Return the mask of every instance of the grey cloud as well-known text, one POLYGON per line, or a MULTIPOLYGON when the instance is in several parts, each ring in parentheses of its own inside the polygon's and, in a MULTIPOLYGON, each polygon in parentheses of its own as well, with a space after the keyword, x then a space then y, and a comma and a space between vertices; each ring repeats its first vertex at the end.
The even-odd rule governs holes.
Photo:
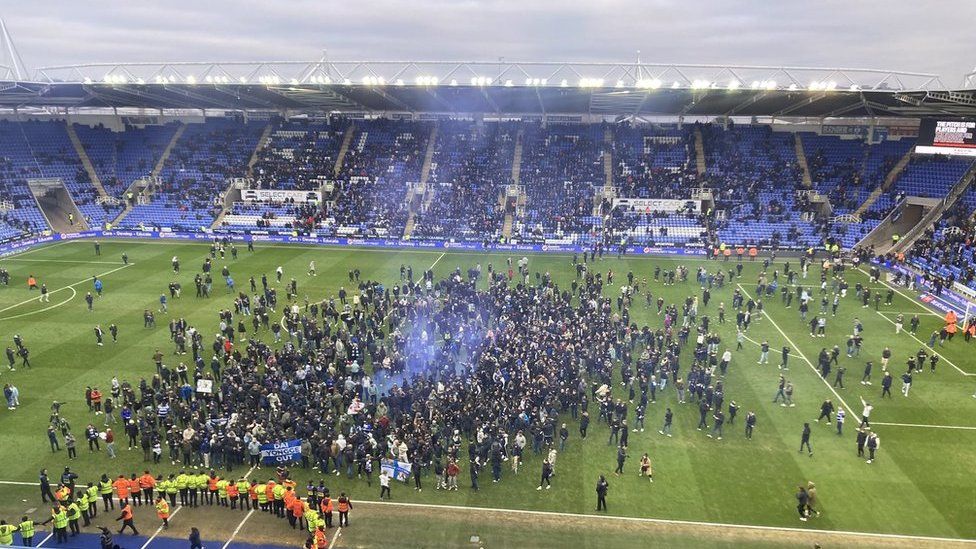
POLYGON ((70 2, 58 0, 40 10, 35 2, 17 2, 4 6, 3 16, 27 64, 32 67, 101 61, 258 60, 304 60, 317 58, 325 47, 334 60, 422 59, 465 60, 630 61, 639 49, 645 61, 663 62, 869 67, 937 73, 947 85, 958 85, 963 74, 973 69, 971 24, 976 18, 976 2, 948 0, 935 5, 901 0, 855 2, 836 0, 816 2, 782 1, 752 2, 725 0, 680 1, 676 0, 402 0, 258 2, 220 0, 122 3, 113 1, 70 2))

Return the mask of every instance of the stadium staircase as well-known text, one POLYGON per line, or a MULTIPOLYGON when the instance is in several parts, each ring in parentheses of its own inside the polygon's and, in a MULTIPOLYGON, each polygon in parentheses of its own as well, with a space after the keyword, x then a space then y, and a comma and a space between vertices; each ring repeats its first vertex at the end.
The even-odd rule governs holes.
POLYGON ((413 188, 408 188, 407 195, 407 202, 409 210, 407 221, 404 228, 403 239, 409 239, 416 222, 417 206, 414 205, 419 201, 421 209, 425 209, 429 206, 434 194, 434 190, 430 188, 428 183, 434 156, 439 129, 439 125, 435 122, 431 130, 428 140, 423 163, 421 169, 419 187, 422 191, 422 195, 417 198, 413 188))
POLYGON ((77 207, 63 181, 59 178, 46 178, 42 179, 28 180, 28 187, 46 221, 51 230, 57 233, 76 233, 88 229, 83 215, 77 207), (74 218, 74 224, 68 220, 71 214, 74 218))
POLYGON ((269 144, 272 131, 274 130, 274 124, 270 122, 264 128, 255 148, 250 157, 248 162, 247 173, 248 178, 253 178, 253 169, 259 159, 260 153, 269 144))
MULTIPOLYGON (((151 180, 158 180, 173 149, 183 134, 186 129, 186 125, 181 123, 177 128, 166 147, 161 154, 154 167, 151 173, 151 180)), ((113 227, 117 226, 130 212, 139 200, 130 200, 126 197, 137 187, 138 180, 132 182, 125 192, 125 208, 112 220, 111 225, 113 227)), ((150 197, 153 191, 151 186, 143 186, 138 193, 143 196, 150 197)))
POLYGON ((865 200, 854 213, 860 218, 876 202, 879 197, 890 189, 895 183, 911 160, 913 150, 909 149, 890 171, 887 174, 883 183, 873 190, 865 200))
POLYGON ((698 175, 704 175, 707 169, 705 157, 706 159, 702 133, 699 127, 696 126, 694 132, 695 142, 696 164, 698 175))
POLYGON ((66 121, 66 129, 70 140, 74 148, 82 163, 82 165, 89 177, 92 185, 96 190, 101 198, 107 198, 108 196, 94 167, 73 125, 70 121, 66 121))
MULTIPOLYGON (((520 174, 523 151, 523 146, 524 130, 521 126, 517 132, 512 165, 511 178, 514 185, 520 185, 520 174)), ((506 241, 510 238, 514 224, 514 214, 506 212, 502 230, 502 236, 506 241)), ((524 204, 523 192, 519 197, 518 201, 524 204)), ((507 199, 503 194, 502 204, 504 208, 507 199)))
POLYGON ((344 162, 344 159, 351 145, 353 137, 356 131, 355 123, 351 123, 347 128, 339 151, 337 155, 333 173, 336 177, 340 173, 344 162))
POLYGON ((801 168, 802 177, 802 181, 805 188, 809 189, 813 189, 813 183, 801 138, 799 133, 794 133, 794 137, 795 153, 799 167, 801 168))
POLYGON ((613 157, 612 153, 613 147, 613 132, 607 127, 604 134, 604 142, 605 146, 603 156, 603 164, 605 180, 602 192, 594 193, 593 202, 592 215, 602 217, 603 213, 602 208, 605 197, 614 193, 613 168, 613 157))

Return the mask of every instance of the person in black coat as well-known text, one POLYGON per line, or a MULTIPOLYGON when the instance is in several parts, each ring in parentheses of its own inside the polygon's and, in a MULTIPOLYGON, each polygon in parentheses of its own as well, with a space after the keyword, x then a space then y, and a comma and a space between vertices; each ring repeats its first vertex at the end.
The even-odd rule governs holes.
POLYGON ((810 428, 809 423, 804 423, 803 430, 801 436, 801 443, 800 447, 799 452, 803 451, 805 445, 811 458, 813 454, 810 444, 811 429, 810 428))
POLYGON ((609 485, 604 475, 601 475, 596 485, 597 501, 598 499, 597 510, 607 512, 606 496, 608 491, 609 485))

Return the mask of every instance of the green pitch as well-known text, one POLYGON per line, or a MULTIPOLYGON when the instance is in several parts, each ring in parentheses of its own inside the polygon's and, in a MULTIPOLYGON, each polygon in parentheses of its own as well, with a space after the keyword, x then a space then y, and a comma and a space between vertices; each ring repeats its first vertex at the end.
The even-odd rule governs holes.
MULTIPOLYGON (((976 343, 966 344, 961 337, 936 350, 943 358, 936 373, 919 374, 907 399, 898 391, 906 357, 925 344, 904 333, 896 336, 892 321, 898 312, 923 314, 917 337, 924 342, 942 321, 905 293, 896 295, 891 306, 863 309, 852 293, 856 281, 868 285, 866 274, 848 271, 851 294, 842 300, 836 317, 828 317, 827 338, 811 338, 795 307, 786 310, 777 296, 766 301, 766 317, 752 324, 743 351, 735 351, 726 382, 726 401, 737 401, 741 412, 720 442, 695 429, 699 416, 695 403, 678 404, 671 386, 648 409, 645 432, 631 433, 626 475, 613 477, 616 452, 594 406, 588 439, 582 441, 572 420, 567 448, 559 456, 552 490, 536 491, 541 459, 530 452, 518 477, 505 466, 501 483, 491 484, 489 470, 482 471, 480 493, 466 489, 467 471, 462 470, 459 492, 437 492, 429 475, 421 493, 399 483, 392 488, 395 502, 594 514, 596 477, 606 474, 611 486, 608 500, 611 515, 711 522, 976 539, 976 397, 976 343), (812 368, 821 347, 844 346, 856 316, 863 322, 865 339, 860 358, 840 357, 846 388, 833 390, 812 368), (854 436, 861 410, 861 395, 876 405, 871 419, 883 443, 872 465, 857 457, 854 436), (781 346, 794 348, 787 377, 795 384, 794 409, 773 404, 781 346), (822 517, 799 523, 793 496, 798 485, 816 481, 822 517), (813 424, 826 397, 848 411, 845 435, 837 436, 833 425, 813 424), (885 344, 893 349, 894 399, 880 400, 880 353, 885 344), (654 461, 654 484, 637 478, 638 457, 647 451, 654 461), (798 452, 803 423, 811 421, 813 456, 798 452), (665 408, 675 410, 673 439, 658 435, 665 408), (753 440, 744 439, 744 415, 752 409, 759 417, 753 440), (859 384, 865 360, 875 360, 874 386, 859 384), (770 364, 756 365, 761 340, 770 341, 770 364)), ((0 410, 0 481, 33 482, 40 467, 48 467, 53 480, 67 463, 87 482, 99 475, 140 472, 147 467, 138 448, 128 452, 119 428, 117 460, 89 452, 82 433, 90 421, 100 428, 105 416, 90 416, 83 397, 86 385, 99 385, 106 393, 112 376, 135 384, 156 372, 150 357, 157 346, 167 354, 167 365, 176 363, 166 324, 171 316, 183 317, 203 332, 206 345, 216 332, 217 310, 233 307, 233 296, 216 276, 212 298, 194 298, 192 280, 210 249, 203 243, 103 241, 98 258, 89 240, 55 245, 0 260, 11 273, 11 285, 0 288, 0 349, 12 344, 13 334, 21 334, 31 351, 32 368, 7 372, 5 359, 0 366, 0 383, 13 383, 19 388, 21 406, 15 411, 0 410), (45 433, 53 400, 64 402, 62 410, 79 440, 77 459, 69 463, 64 452, 52 454, 45 433), (159 308, 158 298, 173 280, 183 284, 183 298, 169 300, 169 316, 157 313, 157 328, 143 329, 142 310, 159 308), (94 274, 103 280, 106 289, 89 313, 84 298, 94 274), (119 342, 96 346, 93 327, 119 326, 119 342), (50 302, 40 303, 25 283, 31 274, 51 289, 50 302), (169 262, 177 254, 183 271, 174 276, 169 262), (122 266, 123 250, 131 264, 122 266)), ((438 277, 479 264, 504 268, 506 255, 383 250, 259 246, 250 254, 241 243, 239 259, 215 260, 216 273, 226 263, 240 290, 248 291, 248 276, 272 275, 279 265, 299 283, 299 295, 316 301, 336 294, 340 286, 350 287, 347 271, 359 267, 363 279, 398 282, 400 264, 412 265, 416 274, 432 266, 438 277), (310 261, 316 260, 318 277, 305 275, 310 261)), ((687 266, 693 280, 668 287, 649 282, 650 292, 672 304, 701 293, 693 274, 701 263, 714 272, 720 264, 686 259, 610 258, 593 264, 600 273, 612 268, 618 281, 625 281, 628 270, 651 280, 654 267, 687 266)), ((710 316, 722 339, 720 353, 735 346, 735 317, 730 298, 737 283, 751 296, 762 264, 746 262, 741 279, 713 291, 712 302, 698 313, 710 316), (718 303, 726 302, 728 323, 717 324, 718 303)), ((41 507, 36 488, 0 484, 0 492, 19 496, 0 498, 0 518, 18 519, 27 507, 41 507)), ((575 275, 569 256, 532 255, 529 269, 549 273, 566 288, 575 275)), ((356 500, 377 500, 379 485, 332 476, 325 480, 334 493, 344 489, 356 500)), ((655 328, 662 324, 654 306, 646 307, 641 294, 632 308, 632 321, 655 328)), ((573 540, 598 543, 609 534, 599 528, 584 528, 573 540)), ((430 542, 466 543, 467 535, 430 534, 430 542)), ((433 513, 434 529, 451 529, 450 512, 433 513)), ((352 545, 370 543, 364 532, 342 532, 352 545)), ((358 513, 381 517, 387 508, 370 504, 358 513)), ((819 287, 819 267, 812 267, 806 284, 819 287)), ((301 485, 316 471, 293 470, 301 485)), ((162 473, 176 472, 164 449, 162 473)), ((682 353, 682 372, 687 371, 689 348, 682 353)), ((819 312, 819 292, 810 313, 819 312)), ((675 536, 675 544, 695 543, 675 536)), ((422 536, 426 521, 414 528, 422 536)))

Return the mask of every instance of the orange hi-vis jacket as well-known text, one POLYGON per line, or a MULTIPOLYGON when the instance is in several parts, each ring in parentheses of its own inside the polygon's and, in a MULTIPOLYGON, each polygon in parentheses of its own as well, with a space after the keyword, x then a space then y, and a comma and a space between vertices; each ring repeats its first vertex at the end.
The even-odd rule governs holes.
POLYGON ((256 485, 252 484, 248 489, 248 494, 250 498, 251 499, 257 501, 258 497, 256 489, 256 485))
POLYGON ((139 479, 131 479, 128 481, 130 493, 134 493, 138 494, 141 490, 141 485, 139 479))
POLYGON ((237 487, 236 483, 230 483, 227 487, 227 493, 229 498, 235 498, 239 496, 239 490, 237 487))
POLYGON ((315 540, 317 549, 324 549, 328 547, 328 542, 325 535, 324 531, 320 530, 316 530, 315 535, 315 540))
POLYGON ((133 512, 131 507, 128 503, 121 511, 121 517, 123 521, 131 520, 133 516, 133 512))
POLYGON ((208 485, 209 491, 213 492, 218 490, 217 482, 218 483, 220 479, 220 477, 216 476, 214 477, 210 477, 208 480, 208 485))
POLYGON ((145 474, 138 478, 140 486, 143 490, 155 488, 156 482, 155 478, 149 474, 145 474))
POLYGON ((269 481, 265 487, 265 492, 268 502, 274 502, 274 496, 273 492, 276 485, 275 481, 269 481))
POLYGON ((292 514, 295 518, 299 518, 303 516, 304 512, 304 504, 298 497, 293 498, 291 502, 286 505, 291 510, 292 514))
POLYGON ((334 506, 332 501, 330 497, 324 497, 320 502, 320 509, 322 513, 333 513, 334 506))
POLYGON ((169 504, 166 500, 161 498, 159 502, 156 505, 157 514, 160 519, 168 519, 170 512, 170 508, 169 504))
POLYGON ((123 477, 119 477, 113 484, 117 495, 120 499, 124 499, 129 497, 129 484, 128 480, 123 477))
POLYGON ((338 512, 343 513, 350 511, 350 504, 348 499, 343 498, 339 498, 338 503, 338 512))

